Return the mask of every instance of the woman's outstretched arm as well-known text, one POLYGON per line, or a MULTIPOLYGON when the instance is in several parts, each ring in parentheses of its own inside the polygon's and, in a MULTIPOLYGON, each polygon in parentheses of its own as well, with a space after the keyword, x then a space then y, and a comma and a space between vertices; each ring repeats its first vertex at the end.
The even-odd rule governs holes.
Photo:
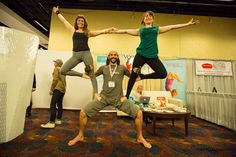
POLYGON ((113 27, 105 29, 102 30, 90 31, 89 32, 89 37, 93 37, 104 34, 109 34, 116 29, 113 27))
POLYGON ((194 21, 193 22, 193 17, 189 22, 182 24, 169 25, 165 26, 160 26, 159 29, 159 33, 164 33, 174 29, 182 28, 188 26, 194 25, 200 22, 198 20, 194 21))
POLYGON ((112 33, 117 34, 126 34, 134 36, 139 36, 139 29, 117 29, 113 31, 112 32, 112 33))
POLYGON ((65 26, 67 29, 73 33, 75 30, 73 26, 63 17, 59 10, 59 9, 58 5, 57 7, 53 7, 52 11, 56 14, 57 14, 57 15, 60 20, 65 26))

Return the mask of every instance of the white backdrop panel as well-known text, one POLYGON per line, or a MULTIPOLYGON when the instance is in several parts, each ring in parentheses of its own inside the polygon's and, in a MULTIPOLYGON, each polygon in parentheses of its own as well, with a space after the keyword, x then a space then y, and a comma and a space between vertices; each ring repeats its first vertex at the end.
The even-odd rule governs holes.
MULTIPOLYGON (((36 90, 33 94, 33 108, 50 108, 51 95, 50 97, 49 92, 51 86, 52 80, 52 73, 54 68, 54 64, 53 60, 60 58, 61 59, 65 62, 72 56, 72 52, 63 52, 53 51, 39 50, 39 51, 36 63, 36 90)), ((88 102, 92 100, 92 86, 91 81, 80 77, 74 76, 66 76, 67 85, 66 92, 63 102, 63 107, 66 109, 79 109, 86 105, 88 102)), ((73 69, 82 73, 84 72, 84 63, 81 63, 78 65, 73 69)))
POLYGON ((31 95, 33 78, 37 53, 39 42, 39 38, 35 35, 12 29, 4 27, 0 27, 0 143, 9 141, 14 138, 23 133, 23 130, 25 122, 25 116, 26 108, 29 104, 31 95))

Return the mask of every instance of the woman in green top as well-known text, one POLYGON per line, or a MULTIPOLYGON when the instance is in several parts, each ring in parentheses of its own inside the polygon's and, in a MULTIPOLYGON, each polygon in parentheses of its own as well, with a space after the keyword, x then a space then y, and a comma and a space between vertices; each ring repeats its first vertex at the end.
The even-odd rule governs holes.
POLYGON ((197 23, 199 23, 199 21, 193 21, 193 19, 192 18, 189 22, 182 24, 171 25, 165 26, 153 26, 154 17, 154 13, 151 11, 147 11, 146 13, 145 11, 143 18, 141 22, 144 26, 143 28, 137 29, 130 29, 118 30, 114 31, 114 33, 121 34, 128 34, 134 36, 140 36, 140 43, 137 49, 136 50, 136 54, 134 58, 133 64, 133 68, 131 74, 128 84, 127 90, 126 97, 129 98, 130 93, 136 80, 149 79, 154 79, 158 78, 162 79, 167 77, 167 72, 164 66, 158 57, 158 51, 157 40, 158 34, 167 32, 171 30, 188 26, 193 25, 197 23), (141 68, 145 63, 149 65, 154 71, 153 73, 145 75, 140 73, 141 69, 141 68))

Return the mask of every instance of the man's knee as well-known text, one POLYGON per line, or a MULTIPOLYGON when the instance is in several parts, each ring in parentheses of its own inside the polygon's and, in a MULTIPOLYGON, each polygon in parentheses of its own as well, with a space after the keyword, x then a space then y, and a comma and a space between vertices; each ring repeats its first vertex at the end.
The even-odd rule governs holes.
POLYGON ((138 110, 137 112, 137 116, 136 117, 138 118, 142 118, 143 115, 141 110, 138 110))

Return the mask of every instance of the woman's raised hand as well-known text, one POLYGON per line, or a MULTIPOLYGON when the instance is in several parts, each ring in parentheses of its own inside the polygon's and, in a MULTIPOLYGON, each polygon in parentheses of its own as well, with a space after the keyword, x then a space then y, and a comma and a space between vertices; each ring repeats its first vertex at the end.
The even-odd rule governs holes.
POLYGON ((198 20, 194 21, 193 18, 188 22, 188 25, 192 25, 200 23, 200 21, 198 20))
POLYGON ((55 5, 52 9, 52 10, 55 14, 58 10, 59 12, 59 6, 55 7, 55 5))

